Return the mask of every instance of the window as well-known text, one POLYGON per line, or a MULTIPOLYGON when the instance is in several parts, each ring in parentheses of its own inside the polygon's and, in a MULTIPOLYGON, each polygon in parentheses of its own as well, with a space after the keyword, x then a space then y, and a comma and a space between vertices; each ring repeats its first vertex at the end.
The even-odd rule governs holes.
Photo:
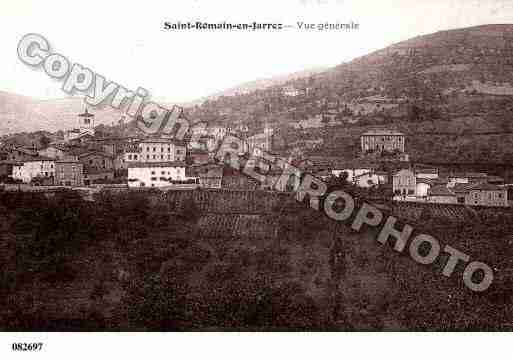
POLYGON ((128 160, 132 160, 132 155, 129 154, 128 156, 128 160))
POLYGON ((158 179, 155 177, 151 177, 151 181, 155 181, 158 179))
POLYGON ((165 175, 165 171, 161 171, 161 174, 164 175, 165 175))
POLYGON ((155 171, 151 171, 151 175, 155 175, 155 171))
POLYGON ((164 152, 164 148, 162 146, 161 148, 161 152, 164 152))
POLYGON ((134 155, 134 160, 137 160, 138 159, 138 155, 134 155))
POLYGON ((156 159, 156 155, 153 155, 153 159, 156 159))
POLYGON ((153 147, 153 152, 157 151, 156 150, 156 147, 153 147))
POLYGON ((161 155, 161 159, 163 160, 164 159, 164 155, 161 155))
POLYGON ((150 155, 148 155, 146 156, 148 160, 150 159, 150 155))

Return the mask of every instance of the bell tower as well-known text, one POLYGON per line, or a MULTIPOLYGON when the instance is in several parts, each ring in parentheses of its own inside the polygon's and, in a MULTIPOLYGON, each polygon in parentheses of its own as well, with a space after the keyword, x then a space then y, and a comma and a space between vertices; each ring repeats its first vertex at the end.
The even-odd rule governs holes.
POLYGON ((84 113, 79 114, 78 117, 79 126, 80 134, 86 134, 86 133, 90 134, 94 136, 94 114, 88 112, 88 109, 86 108, 84 113))

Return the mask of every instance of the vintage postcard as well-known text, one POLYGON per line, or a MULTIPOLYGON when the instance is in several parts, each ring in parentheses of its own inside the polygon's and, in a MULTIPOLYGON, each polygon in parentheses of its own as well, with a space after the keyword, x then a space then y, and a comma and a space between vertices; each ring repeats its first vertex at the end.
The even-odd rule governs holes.
MULTIPOLYGON (((222 342, 240 346, 239 358, 250 345, 262 350, 285 344, 255 344, 249 335, 243 345, 232 332, 296 333, 289 345, 307 356, 307 338, 343 338, 349 346, 354 332, 374 332, 350 354, 369 349, 381 356, 380 345, 369 344, 377 332, 510 332, 513 328, 513 2, 504 0, 407 0, 163 1, 134 2, 23 0, 1 3, 0 114, 0 329, 6 336, 2 348, 10 357, 22 352, 60 357, 57 346, 72 345, 80 353, 104 353, 102 341, 112 337, 129 347, 150 339, 160 354, 172 354, 178 338, 171 333, 194 332, 187 347, 206 350, 202 355, 217 355, 213 349, 222 342)), ((481 337, 467 337, 470 354, 481 337)), ((287 355, 274 350, 259 355, 287 355)))

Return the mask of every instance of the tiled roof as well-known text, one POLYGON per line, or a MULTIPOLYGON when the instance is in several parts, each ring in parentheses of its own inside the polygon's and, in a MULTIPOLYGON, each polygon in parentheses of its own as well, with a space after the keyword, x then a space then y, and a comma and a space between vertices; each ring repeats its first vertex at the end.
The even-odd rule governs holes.
POLYGON ((416 173, 420 173, 438 174, 438 169, 434 168, 416 168, 415 171, 416 173))
POLYGON ((82 164, 81 162, 77 160, 70 159, 68 160, 63 159, 55 161, 55 163, 69 163, 78 164, 82 164))
POLYGON ((349 160, 345 158, 341 157, 310 156, 303 162, 306 162, 308 168, 314 168, 319 170, 326 169, 339 169, 364 168, 373 169, 377 167, 375 163, 371 161, 362 160, 358 159, 353 159, 349 160))
POLYGON ((409 175, 414 175, 413 171, 409 169, 403 169, 397 172, 392 176, 396 177, 395 176, 408 174, 409 175))
POLYGON ((174 161, 170 161, 168 162, 141 162, 129 163, 128 166, 130 168, 144 168, 163 167, 186 167, 186 165, 184 162, 174 161))
POLYGON ((185 142, 172 138, 148 138, 140 140, 139 143, 168 143, 181 146, 185 146, 185 142))
POLYGON ((109 155, 100 151, 94 151, 87 150, 87 152, 81 153, 77 155, 80 157, 86 157, 90 155, 98 155, 104 157, 112 158, 113 157, 109 155))
POLYGON ((443 185, 438 185, 434 187, 429 189, 428 190, 428 195, 431 196, 455 196, 455 193, 445 186, 443 185))
POLYGON ((433 183, 435 182, 431 179, 421 178, 416 178, 416 182, 419 183, 423 183, 431 185, 435 184, 433 183))
POLYGON ((43 156, 34 156, 36 157, 31 157, 20 161, 21 163, 28 162, 48 161, 55 161, 55 159, 43 156))
POLYGON ((482 183, 475 184, 468 190, 473 190, 492 191, 496 191, 505 190, 504 188, 499 186, 484 182, 482 183))
POLYGON ((363 133, 362 136, 384 136, 382 135, 389 136, 405 136, 404 134, 396 130, 384 129, 372 129, 374 130, 369 130, 363 133))
POLYGON ((487 174, 486 173, 478 172, 469 172, 465 174, 465 177, 472 178, 486 178, 487 176, 487 174))
POLYGON ((454 187, 453 186, 453 191, 456 193, 466 193, 468 192, 470 188, 474 186, 473 184, 463 183, 456 183, 454 187))
POLYGON ((493 181, 494 182, 504 182, 504 179, 502 177, 498 176, 489 176, 488 175, 487 180, 489 183, 493 181))

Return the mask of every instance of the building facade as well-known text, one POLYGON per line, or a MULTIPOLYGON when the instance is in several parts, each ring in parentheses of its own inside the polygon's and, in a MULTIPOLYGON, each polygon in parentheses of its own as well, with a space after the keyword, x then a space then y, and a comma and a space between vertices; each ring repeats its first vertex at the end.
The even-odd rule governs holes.
POLYGON ((128 187, 166 187, 174 185, 172 184, 192 183, 196 183, 196 177, 187 177, 185 171, 186 167, 184 162, 164 162, 162 163, 133 163, 128 166, 128 187))
POLYGON ((83 164, 85 169, 104 170, 113 170, 114 168, 113 158, 105 153, 97 151, 91 151, 83 153, 78 156, 78 160, 83 164))
POLYGON ((427 198, 429 202, 447 204, 457 204, 457 197, 455 193, 444 185, 438 185, 433 187, 428 190, 428 196, 427 198))
POLYGON ((81 186, 84 184, 83 177, 83 164, 80 162, 71 160, 69 161, 63 160, 55 162, 55 177, 54 184, 58 185, 67 186, 81 186))
POLYGON ((482 184, 477 184, 469 188, 465 196, 465 204, 469 205, 490 206, 495 206, 504 207, 508 205, 507 189, 496 185, 485 183, 480 183, 482 184))
POLYGON ((68 142, 79 139, 84 136, 93 136, 93 138, 95 134, 94 123, 94 114, 88 112, 87 107, 85 112, 78 115, 78 128, 66 131, 64 134, 64 141, 68 142))
POLYGON ((393 192, 395 195, 408 196, 414 196, 416 192, 416 177, 413 171, 408 169, 403 169, 395 174, 393 177, 393 192))
POLYGON ((130 146, 125 149, 124 159, 126 163, 149 162, 153 163, 164 162, 184 162, 186 158, 186 147, 184 143, 171 139, 147 139, 137 144, 130 146))
POLYGON ((55 173, 55 162, 53 159, 49 159, 40 157, 36 157, 14 165, 13 166, 12 178, 16 180, 20 180, 26 183, 30 183, 35 177, 47 180, 53 180, 55 173))
POLYGON ((38 151, 38 154, 41 156, 56 159, 64 159, 67 155, 67 151, 63 148, 60 146, 55 145, 51 145, 47 147, 38 151))
POLYGON ((390 152, 396 152, 405 153, 405 135, 401 132, 389 130, 372 130, 366 132, 361 135, 361 148, 363 153, 376 152, 381 152, 385 151, 390 152))

